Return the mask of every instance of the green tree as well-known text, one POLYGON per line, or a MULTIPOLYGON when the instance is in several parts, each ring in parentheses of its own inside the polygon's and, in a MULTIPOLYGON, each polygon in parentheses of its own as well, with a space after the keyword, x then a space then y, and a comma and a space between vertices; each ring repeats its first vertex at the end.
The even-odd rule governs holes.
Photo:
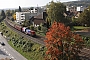
POLYGON ((19 12, 22 12, 20 5, 19 7, 19 12))
POLYGON ((5 17, 6 16, 4 10, 1 11, 1 16, 5 17))
POLYGON ((34 26, 32 24, 30 27, 31 30, 34 30, 34 26))
POLYGON ((8 10, 6 13, 7 16, 12 16, 11 11, 12 10, 8 10))
POLYGON ((29 20, 25 20, 23 24, 23 26, 27 26, 27 27, 31 25, 31 24, 29 20))
POLYGON ((6 16, 4 10, 3 11, 2 9, 1 14, 2 17, 0 21, 4 19, 5 19, 6 16))
POLYGON ((65 19, 64 13, 66 10, 66 6, 62 3, 58 2, 54 2, 52 0, 48 6, 47 13, 48 14, 47 18, 47 22, 49 25, 53 25, 52 24, 54 21, 61 22, 65 23, 66 22, 65 19))
POLYGON ((90 20, 90 5, 88 8, 84 10, 85 11, 81 13, 78 19, 80 23, 85 25, 86 23, 88 27, 89 25, 90 27, 90 22, 89 24, 90 20))
POLYGON ((12 12, 12 16, 15 12, 16 14, 15 10, 10 11, 12 12))

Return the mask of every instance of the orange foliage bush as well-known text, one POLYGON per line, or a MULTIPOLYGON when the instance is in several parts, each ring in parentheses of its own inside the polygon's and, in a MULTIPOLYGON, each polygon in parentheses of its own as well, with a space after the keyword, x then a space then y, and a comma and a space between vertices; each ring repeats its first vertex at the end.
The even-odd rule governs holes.
POLYGON ((69 27, 67 27, 62 23, 54 22, 51 27, 46 34, 46 39, 48 40, 45 40, 45 42, 47 49, 46 54, 48 55, 44 58, 47 60, 77 60, 78 53, 80 52, 80 49, 82 49, 84 42, 81 37, 77 34, 75 34, 71 32, 69 27))

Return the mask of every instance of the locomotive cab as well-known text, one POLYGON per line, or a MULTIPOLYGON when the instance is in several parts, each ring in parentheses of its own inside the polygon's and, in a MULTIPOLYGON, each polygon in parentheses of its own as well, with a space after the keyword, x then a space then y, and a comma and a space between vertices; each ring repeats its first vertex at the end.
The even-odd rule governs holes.
POLYGON ((36 35, 35 31, 31 31, 31 36, 34 36, 32 37, 36 36, 36 35))

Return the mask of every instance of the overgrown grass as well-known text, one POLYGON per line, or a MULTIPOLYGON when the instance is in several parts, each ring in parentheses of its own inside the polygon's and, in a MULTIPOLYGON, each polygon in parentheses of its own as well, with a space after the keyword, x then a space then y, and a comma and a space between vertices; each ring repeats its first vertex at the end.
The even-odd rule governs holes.
POLYGON ((90 37, 82 36, 83 41, 84 40, 86 48, 89 48, 90 50, 90 37))
POLYGON ((36 34, 41 36, 45 37, 45 34, 41 31, 37 31, 36 34))
POLYGON ((18 48, 14 46, 13 45, 11 41, 7 42, 9 43, 11 47, 12 47, 21 54, 29 60, 44 60, 44 58, 43 54, 45 54, 45 51, 40 51, 39 49, 40 45, 39 44, 35 44, 32 48, 32 49, 36 49, 36 51, 27 52, 23 52, 21 49, 21 47, 18 48))

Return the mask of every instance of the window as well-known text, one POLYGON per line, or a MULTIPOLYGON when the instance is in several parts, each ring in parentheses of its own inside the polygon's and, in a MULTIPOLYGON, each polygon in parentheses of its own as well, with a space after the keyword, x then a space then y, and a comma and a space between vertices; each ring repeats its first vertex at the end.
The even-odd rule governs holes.
POLYGON ((21 15, 25 15, 23 14, 21 13, 21 15))
POLYGON ((25 19, 20 19, 23 20, 25 19))

